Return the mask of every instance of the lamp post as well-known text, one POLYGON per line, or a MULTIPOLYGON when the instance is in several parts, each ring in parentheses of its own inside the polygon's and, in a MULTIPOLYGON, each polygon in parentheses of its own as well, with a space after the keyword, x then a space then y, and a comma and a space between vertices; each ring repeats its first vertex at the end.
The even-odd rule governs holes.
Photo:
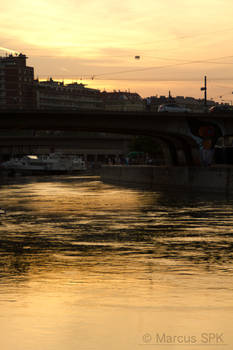
POLYGON ((199 90, 204 91, 204 105, 206 108, 207 104, 207 78, 205 75, 204 80, 204 87, 200 87, 202 88, 199 90))

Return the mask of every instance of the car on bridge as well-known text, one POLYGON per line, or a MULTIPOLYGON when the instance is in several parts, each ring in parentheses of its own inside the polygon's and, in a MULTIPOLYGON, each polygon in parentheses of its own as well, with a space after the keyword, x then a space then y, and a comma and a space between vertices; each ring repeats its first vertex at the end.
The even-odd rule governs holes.
POLYGON ((158 112, 168 112, 179 113, 177 112, 184 113, 191 112, 191 110, 189 108, 185 107, 179 105, 174 103, 169 103, 171 104, 163 104, 158 107, 158 112))
POLYGON ((209 112, 211 113, 224 112, 224 113, 227 112, 233 112, 233 110, 231 106, 227 105, 219 104, 221 105, 216 105, 209 108, 209 112))

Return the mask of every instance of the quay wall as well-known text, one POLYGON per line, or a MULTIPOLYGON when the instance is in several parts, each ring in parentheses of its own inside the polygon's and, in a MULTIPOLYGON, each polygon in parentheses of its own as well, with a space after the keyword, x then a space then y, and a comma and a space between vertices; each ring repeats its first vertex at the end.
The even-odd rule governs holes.
POLYGON ((132 165, 128 166, 120 165, 115 165, 111 166, 103 166, 101 170, 101 179, 103 182, 138 186, 149 189, 171 189, 178 190, 176 189, 196 190, 208 192, 222 192, 233 193, 233 167, 231 166, 192 167, 184 166, 185 167, 165 166, 146 166, 132 165))

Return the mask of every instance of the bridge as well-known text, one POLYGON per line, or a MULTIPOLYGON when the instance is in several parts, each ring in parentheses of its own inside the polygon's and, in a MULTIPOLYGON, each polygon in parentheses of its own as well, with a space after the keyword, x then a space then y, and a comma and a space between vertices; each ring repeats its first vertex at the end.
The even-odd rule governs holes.
POLYGON ((145 111, 141 112, 127 112, 97 111, 40 111, 0 111, 0 129, 4 130, 52 130, 101 132, 134 135, 143 135, 155 137, 161 141, 165 153, 170 163, 176 165, 191 165, 200 163, 200 148, 199 143, 202 138, 210 138, 213 145, 218 138, 233 135, 233 113, 227 114, 223 112, 214 114, 206 113, 158 113, 145 111))
POLYGON ((35 136, 0 136, 0 154, 15 153, 25 154, 42 152, 42 153, 50 151, 55 148, 72 152, 75 150, 84 155, 91 154, 100 154, 104 155, 115 154, 122 154, 127 152, 131 138, 126 136, 113 137, 104 135, 88 136, 61 136, 51 135, 45 136, 36 134, 34 131, 35 136))

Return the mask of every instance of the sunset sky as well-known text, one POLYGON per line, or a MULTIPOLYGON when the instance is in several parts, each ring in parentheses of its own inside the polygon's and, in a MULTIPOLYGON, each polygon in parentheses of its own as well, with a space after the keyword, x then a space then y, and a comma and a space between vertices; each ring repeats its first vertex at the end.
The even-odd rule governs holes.
POLYGON ((1 55, 6 54, 6 49, 24 53, 29 57, 28 64, 35 67, 35 78, 46 79, 51 76, 56 79, 87 82, 88 86, 107 90, 118 89, 137 92, 143 96, 160 95, 168 95, 169 89, 174 96, 179 95, 203 97, 203 92, 199 91, 206 74, 208 79, 208 97, 219 101, 224 100, 229 101, 233 100, 233 51, 232 47, 233 37, 233 0, 125 0, 120 2, 112 0, 29 0, 14 0, 10 2, 2 1, 0 5, 0 16, 1 26, 0 39, 1 55), (140 60, 134 57, 140 55, 140 60))

